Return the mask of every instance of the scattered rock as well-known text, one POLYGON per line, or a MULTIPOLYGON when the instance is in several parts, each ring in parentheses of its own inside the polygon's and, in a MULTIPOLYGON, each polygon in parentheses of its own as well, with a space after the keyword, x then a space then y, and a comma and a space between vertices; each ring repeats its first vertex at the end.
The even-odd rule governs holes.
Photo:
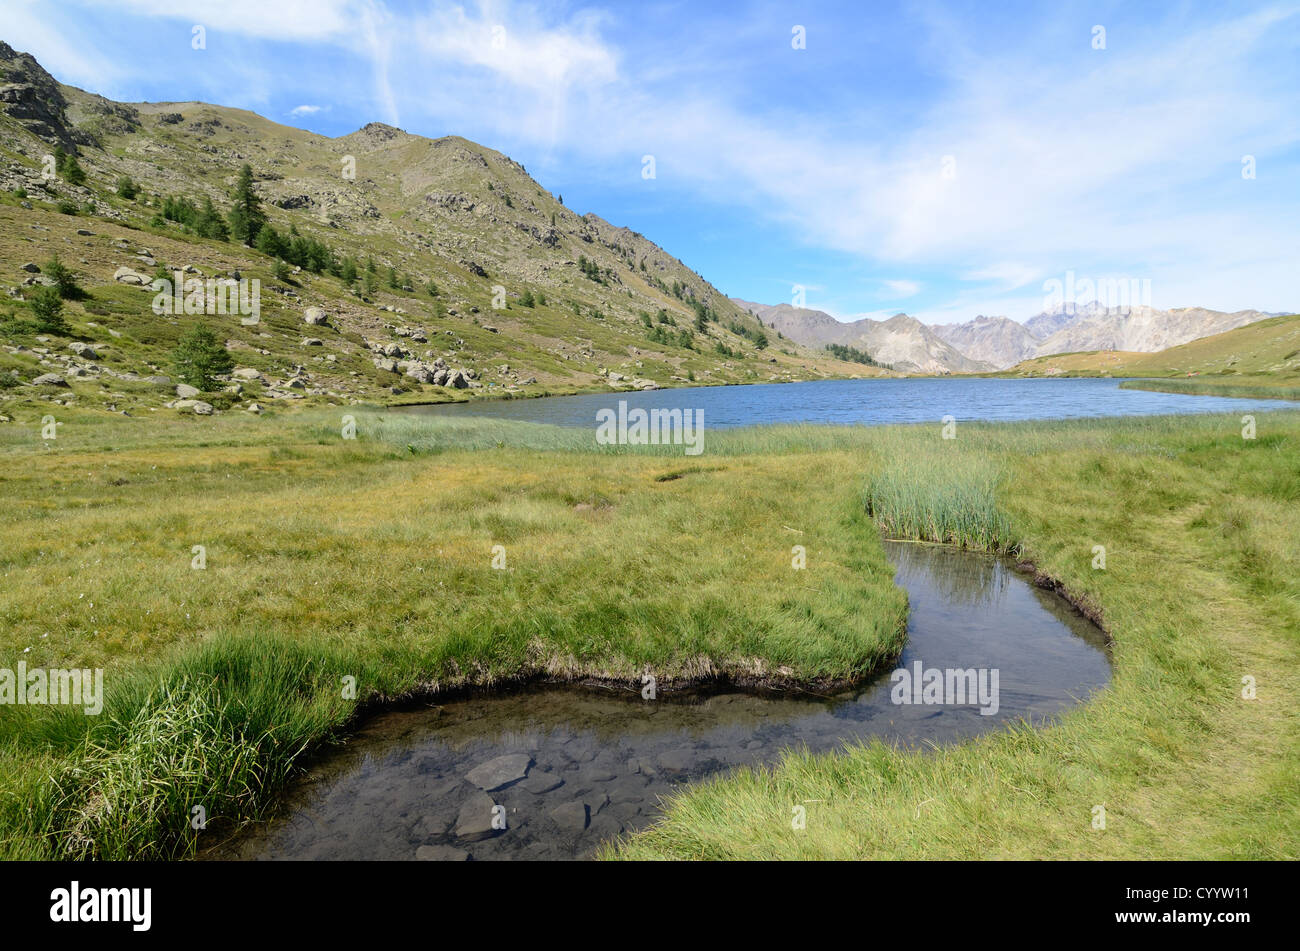
POLYGON ((21 265, 21 270, 30 273, 40 273, 41 271, 40 267, 33 262, 28 262, 21 265))
POLYGON ((303 317, 304 323, 314 326, 328 326, 328 317, 321 308, 313 306, 306 309, 303 317))
POLYGON ((113 276, 115 281, 126 284, 141 286, 150 286, 152 283, 152 278, 127 266, 122 266, 115 271, 113 276))
POLYGON ((491 837, 500 831, 492 827, 493 813, 496 803, 486 793, 478 792, 471 795, 459 811, 454 829, 456 837, 465 841, 477 841, 491 837))
POLYGON ((586 802, 576 801, 559 806, 549 812, 551 819, 562 829, 569 832, 576 833, 584 831, 590 823, 590 811, 586 802))
POLYGON ((521 787, 531 793, 540 794, 552 791, 564 784, 564 780, 555 774, 550 772, 539 770, 533 770, 520 783, 521 787))
POLYGON ((175 392, 178 397, 185 399, 197 397, 201 391, 197 388, 185 383, 180 383, 175 386, 175 392))
POLYGON ((494 791, 502 789, 524 778, 533 762, 531 756, 526 753, 501 755, 474 768, 465 776, 468 781, 486 791, 494 791))
POLYGON ((55 373, 47 373, 36 377, 32 382, 36 385, 49 385, 66 387, 68 384, 62 375, 55 373))
POLYGON ((426 845, 418 847, 415 854, 416 861, 467 861, 471 855, 465 850, 443 845, 426 845))

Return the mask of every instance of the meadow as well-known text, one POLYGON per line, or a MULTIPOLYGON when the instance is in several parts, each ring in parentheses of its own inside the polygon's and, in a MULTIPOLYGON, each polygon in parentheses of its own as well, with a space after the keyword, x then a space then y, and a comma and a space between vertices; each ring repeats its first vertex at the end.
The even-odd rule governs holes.
POLYGON ((339 410, 295 414, 138 421, 70 410, 56 440, 42 440, 36 417, 1 427, 0 666, 104 667, 107 693, 101 716, 51 707, 0 707, 0 855, 7 857, 186 857, 198 842, 189 817, 201 805, 214 832, 263 814, 298 767, 374 706, 533 677, 635 683, 647 669, 669 688, 723 677, 756 687, 822 686, 862 678, 889 665, 902 646, 907 604, 879 543, 882 534, 1014 552, 1096 614, 1116 641, 1112 687, 1047 729, 1020 728, 922 754, 872 745, 816 757, 794 751, 772 769, 744 770, 685 792, 659 825, 608 848, 609 858, 1112 857, 1295 857, 1298 849, 1297 641, 1300 630, 1300 415, 1260 414, 1256 439, 1243 440, 1236 416, 959 425, 956 440, 941 439, 939 426, 877 427, 781 426, 710 433, 705 455, 686 459, 678 447, 596 447, 591 431, 356 411, 356 440, 343 439, 339 410), (807 830, 790 829, 793 803, 810 802, 807 830), (1106 570, 1093 570, 1094 545, 1107 547, 1106 570), (1256 699, 1242 699, 1242 676, 1255 677, 1256 699), (1097 804, 1106 807, 1106 829, 1091 828, 1097 804))

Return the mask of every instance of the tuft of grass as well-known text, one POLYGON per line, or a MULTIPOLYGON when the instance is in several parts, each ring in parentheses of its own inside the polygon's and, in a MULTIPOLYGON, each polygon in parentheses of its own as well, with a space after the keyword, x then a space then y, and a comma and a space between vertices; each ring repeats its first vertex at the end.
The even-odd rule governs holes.
POLYGON ((997 490, 1004 477, 1004 467, 997 458, 985 457, 964 461, 960 467, 952 465, 952 453, 927 449, 910 455, 892 458, 868 476, 865 503, 866 511, 874 517, 886 535, 893 538, 928 541, 968 548, 1009 551, 1016 547, 1010 520, 998 504, 997 490))

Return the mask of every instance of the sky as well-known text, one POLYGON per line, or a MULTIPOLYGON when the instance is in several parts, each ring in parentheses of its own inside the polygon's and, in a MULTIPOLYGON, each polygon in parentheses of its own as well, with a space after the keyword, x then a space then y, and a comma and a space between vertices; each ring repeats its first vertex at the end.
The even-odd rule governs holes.
POLYGON ((425 136, 460 135, 509 155, 570 208, 642 232, 729 295, 764 303, 799 302, 846 320, 907 312, 928 323, 960 322, 981 314, 1028 319, 1070 288, 1086 304, 1089 285, 1137 291, 1127 303, 1293 312, 1300 309, 1300 3, 931 3, 619 2, 611 4, 346 0, 1 0, 0 38, 33 55, 60 80, 121 101, 201 100, 255 111, 275 121, 338 137, 376 120, 425 136))

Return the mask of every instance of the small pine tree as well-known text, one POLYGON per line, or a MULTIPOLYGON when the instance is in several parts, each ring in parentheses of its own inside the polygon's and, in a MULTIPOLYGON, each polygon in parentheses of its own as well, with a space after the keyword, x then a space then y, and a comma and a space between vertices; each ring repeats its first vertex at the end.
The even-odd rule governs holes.
POLYGON ((116 187, 116 194, 120 197, 129 200, 134 200, 138 192, 138 188, 130 177, 123 175, 117 180, 116 187))
POLYGON ((171 356, 178 376, 182 381, 203 391, 211 390, 214 386, 216 375, 230 373, 234 363, 223 343, 203 324, 196 324, 182 336, 171 356))
POLYGON ((263 225, 258 232, 255 244, 256 250, 271 257, 281 257, 285 251, 284 243, 277 231, 269 223, 263 225))
POLYGON ((68 153, 60 146, 56 146, 54 153, 56 172, 63 176, 70 184, 79 185, 84 183, 86 176, 75 155, 68 153))
POLYGON ((40 287, 35 292, 29 302, 35 321, 36 330, 41 333, 69 336, 71 331, 62 315, 63 307, 63 299, 54 287, 40 287))
POLYGON ((439 295, 439 288, 433 281, 429 281, 427 285, 427 291, 430 297, 437 298, 439 295))
POLYGON ((77 283, 74 274, 61 263, 56 252, 44 266, 43 270, 46 276, 55 282, 54 288, 61 298, 67 300, 74 300, 84 297, 84 292, 77 283))
POLYGON ((215 207, 210 197, 205 197, 203 206, 194 219, 194 230, 202 237, 226 242, 229 238, 229 230, 225 221, 215 207))
POLYGON ((356 262, 350 255, 343 259, 340 269, 340 278, 346 285, 350 286, 356 281, 358 274, 356 262))
POLYGON ((387 277, 388 286, 393 289, 398 289, 400 286, 398 275, 395 267, 389 265, 387 277))
POLYGON ((265 222, 265 216, 253 187, 253 177, 250 165, 244 164, 241 168, 234 191, 232 207, 229 216, 230 231, 235 239, 247 245, 252 246, 265 222))
POLYGON ((520 298, 520 302, 521 306, 532 308, 535 306, 535 298, 530 290, 525 289, 520 298))
POLYGON ((377 292, 377 278, 375 273, 371 270, 367 269, 364 275, 363 282, 363 295, 368 298, 373 298, 377 292))

